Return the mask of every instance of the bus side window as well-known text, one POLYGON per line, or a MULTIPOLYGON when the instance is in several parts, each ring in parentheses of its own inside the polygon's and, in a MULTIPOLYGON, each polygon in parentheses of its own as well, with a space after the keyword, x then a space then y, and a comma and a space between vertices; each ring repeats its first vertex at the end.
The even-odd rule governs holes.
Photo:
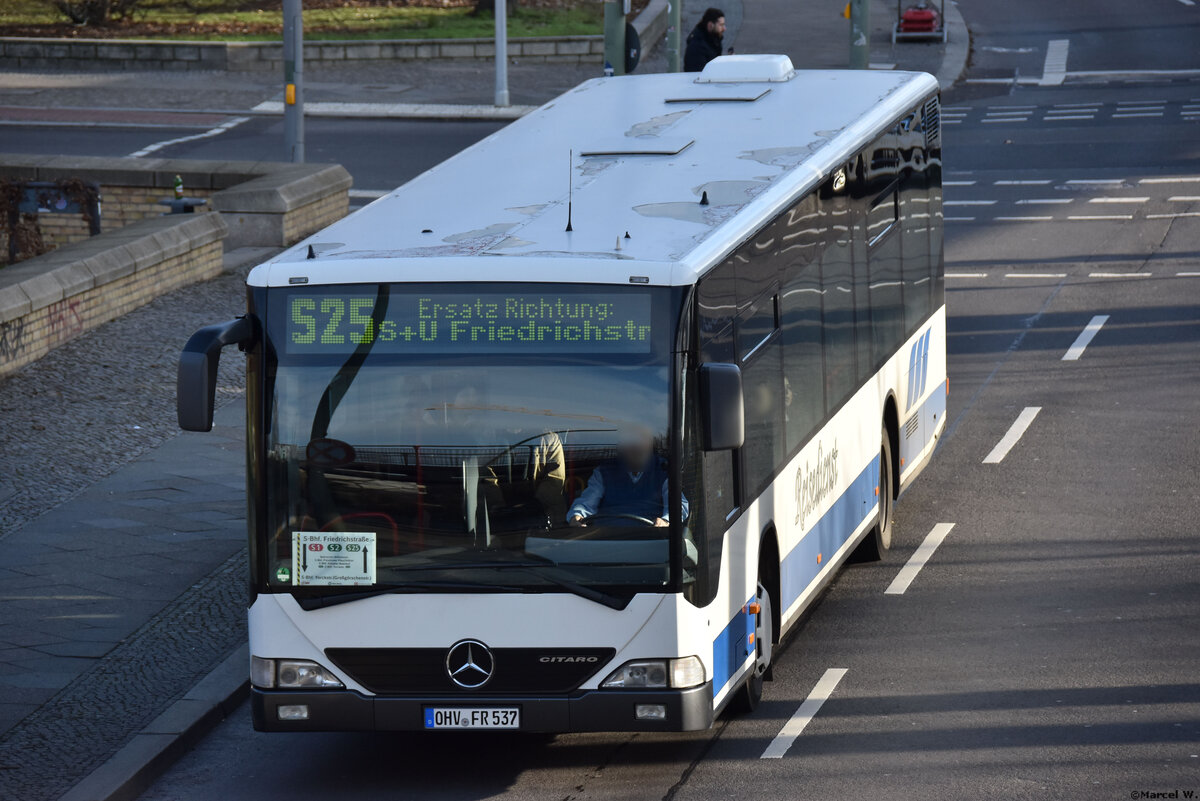
POLYGON ((737 321, 738 336, 745 400, 745 442, 742 449, 746 491, 753 496, 768 483, 776 467, 782 460, 784 449, 783 427, 785 394, 782 386, 780 337, 776 333, 778 324, 776 295, 767 295, 753 302, 743 309, 737 321))
POLYGON ((792 451, 805 441, 823 418, 825 407, 825 381, 822 351, 821 312, 821 280, 819 262, 813 262, 797 270, 789 279, 782 292, 781 299, 786 442, 788 451, 792 451))
POLYGON ((851 393, 856 385, 855 362, 855 316, 851 249, 848 236, 843 242, 835 242, 825 249, 821 258, 822 294, 822 317, 824 325, 824 344, 827 412, 832 413, 851 393))

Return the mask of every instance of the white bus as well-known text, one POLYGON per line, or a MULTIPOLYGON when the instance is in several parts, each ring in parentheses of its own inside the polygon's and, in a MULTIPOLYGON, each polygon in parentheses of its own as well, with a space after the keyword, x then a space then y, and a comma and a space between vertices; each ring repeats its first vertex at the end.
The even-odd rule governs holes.
POLYGON ((210 429, 217 358, 226 344, 246 351, 250 565, 249 628, 254 726, 265 731, 502 728, 526 731, 691 730, 708 727, 728 704, 754 708, 770 675, 772 649, 846 560, 879 558, 890 545, 893 502, 929 458, 945 423, 946 379, 938 84, 925 73, 794 71, 786 56, 718 58, 701 73, 605 78, 582 85, 251 271, 246 316, 195 333, 179 364, 179 418, 185 430, 210 429))

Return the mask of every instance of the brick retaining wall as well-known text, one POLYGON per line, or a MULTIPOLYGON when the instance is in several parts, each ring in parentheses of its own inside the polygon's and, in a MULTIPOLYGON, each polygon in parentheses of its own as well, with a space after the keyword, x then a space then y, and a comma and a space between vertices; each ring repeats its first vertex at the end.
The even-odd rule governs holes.
POLYGON ((55 251, 0 270, 0 377, 7 375, 88 330, 116 318, 171 290, 219 275, 223 267, 223 241, 227 228, 218 213, 148 218, 117 230, 67 245, 55 251))

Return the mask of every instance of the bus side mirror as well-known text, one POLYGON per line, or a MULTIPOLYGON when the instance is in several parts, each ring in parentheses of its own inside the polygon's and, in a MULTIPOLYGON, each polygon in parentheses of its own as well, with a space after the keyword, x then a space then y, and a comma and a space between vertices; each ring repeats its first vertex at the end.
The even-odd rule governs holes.
POLYGON ((211 431, 214 413, 216 380, 221 350, 228 345, 243 344, 249 341, 252 335, 252 324, 248 318, 241 317, 223 323, 205 327, 194 333, 188 341, 180 357, 177 376, 177 417, 180 428, 189 431, 211 431))
POLYGON ((703 446, 706 451, 732 450, 741 447, 744 441, 744 411, 743 388, 740 368, 736 364, 720 363, 702 364, 699 371, 699 392, 703 446))

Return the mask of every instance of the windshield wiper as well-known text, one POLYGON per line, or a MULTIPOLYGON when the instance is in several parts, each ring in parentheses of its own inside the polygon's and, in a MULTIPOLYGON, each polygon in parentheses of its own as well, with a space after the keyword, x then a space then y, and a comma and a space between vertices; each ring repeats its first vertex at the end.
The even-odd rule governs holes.
POLYGON ((449 589, 524 592, 533 592, 532 588, 520 586, 459 581, 423 581, 406 583, 402 585, 391 585, 353 592, 338 593, 333 595, 308 597, 296 599, 299 606, 307 611, 356 601, 388 594, 400 594, 425 590, 442 590, 449 589))
MULTIPOLYGON (((534 574, 555 586, 585 599, 615 610, 622 610, 629 604, 631 597, 619 596, 588 587, 560 574, 555 562, 544 557, 533 556, 523 560, 513 560, 503 557, 495 561, 463 562, 393 567, 393 571, 415 571, 481 569, 521 569, 533 571, 537 569, 534 574), (547 567, 555 568, 555 572, 546 571, 547 567)), ((391 593, 401 593, 413 589, 451 589, 455 588, 531 592, 535 591, 532 587, 456 581, 425 581, 378 588, 370 590, 297 600, 303 609, 309 610, 391 593)))
POLYGON ((556 562, 546 557, 524 553, 523 559, 511 559, 507 556, 501 557, 497 560, 466 565, 452 565, 456 568, 529 569, 539 568, 535 574, 556 586, 585 599, 618 611, 625 609, 632 597, 617 596, 583 585, 564 575, 556 562))

